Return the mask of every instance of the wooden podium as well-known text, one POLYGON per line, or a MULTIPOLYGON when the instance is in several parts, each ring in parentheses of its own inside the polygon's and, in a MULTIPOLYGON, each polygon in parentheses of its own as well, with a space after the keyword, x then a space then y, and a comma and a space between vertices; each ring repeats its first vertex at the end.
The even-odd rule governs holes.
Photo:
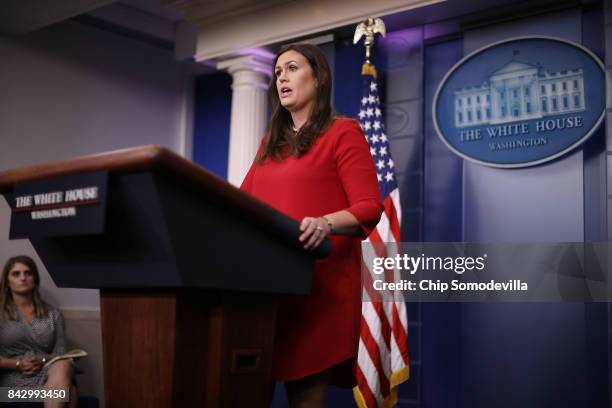
POLYGON ((316 253, 304 251, 298 241, 299 229, 296 222, 246 194, 200 167, 159 146, 146 146, 9 171, 0 174, 0 190, 11 207, 11 238, 29 238, 58 287, 100 288, 105 394, 106 407, 265 407, 269 405, 270 376, 277 298, 284 294, 307 294, 310 290, 315 257, 325 256, 329 243, 316 253))

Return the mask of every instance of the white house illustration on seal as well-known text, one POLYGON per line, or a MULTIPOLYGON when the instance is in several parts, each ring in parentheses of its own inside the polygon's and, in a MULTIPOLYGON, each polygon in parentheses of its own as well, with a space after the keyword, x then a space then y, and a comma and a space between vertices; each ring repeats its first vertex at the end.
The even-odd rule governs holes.
POLYGON ((585 110, 583 69, 579 68, 550 72, 543 69, 539 64, 535 65, 518 61, 513 58, 512 60, 490 75, 488 79, 480 85, 456 89, 454 93, 455 119, 455 127, 463 127, 488 124, 499 124, 540 118, 551 115, 566 114, 585 110))

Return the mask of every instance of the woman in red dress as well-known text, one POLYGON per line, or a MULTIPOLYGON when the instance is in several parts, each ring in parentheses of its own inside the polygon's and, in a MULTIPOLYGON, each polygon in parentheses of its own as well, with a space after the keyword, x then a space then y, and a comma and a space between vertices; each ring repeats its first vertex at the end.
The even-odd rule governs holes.
POLYGON ((324 55, 318 47, 307 44, 293 44, 282 48, 276 58, 273 77, 268 92, 272 107, 272 117, 256 158, 241 186, 243 190, 300 222, 301 239, 306 249, 315 249, 329 235, 333 249, 329 257, 316 263, 313 288, 308 296, 292 296, 279 308, 273 367, 273 377, 285 383, 291 407, 324 407, 326 385, 331 383, 347 387, 355 386, 353 371, 357 354, 361 311, 360 242, 376 225, 382 212, 382 207, 375 168, 367 142, 357 120, 335 116, 331 103, 331 73, 324 55))

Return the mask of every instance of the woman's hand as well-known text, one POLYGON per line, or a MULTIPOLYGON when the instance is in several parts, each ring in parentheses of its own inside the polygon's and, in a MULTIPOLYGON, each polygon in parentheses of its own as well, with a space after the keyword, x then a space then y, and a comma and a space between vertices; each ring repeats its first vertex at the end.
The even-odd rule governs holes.
POLYGON ((20 364, 19 369, 24 375, 31 376, 36 375, 42 368, 44 363, 42 359, 38 357, 31 356, 27 356, 20 359, 20 364))
POLYGON ((321 217, 316 218, 312 217, 305 217, 300 224, 300 230, 302 233, 299 238, 300 242, 304 242, 304 248, 309 250, 317 248, 322 243, 326 236, 330 234, 330 228, 327 222, 321 217))

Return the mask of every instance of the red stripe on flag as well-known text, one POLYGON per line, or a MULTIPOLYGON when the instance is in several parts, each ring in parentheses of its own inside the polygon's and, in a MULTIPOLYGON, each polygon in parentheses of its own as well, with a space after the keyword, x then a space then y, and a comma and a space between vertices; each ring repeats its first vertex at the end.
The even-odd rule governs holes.
POLYGON ((399 313, 397 309, 397 306, 394 302, 393 307, 393 322, 392 329, 394 337, 396 340, 397 345, 405 365, 408 365, 409 361, 408 347, 407 332, 406 333, 407 328, 404 327, 400 319, 399 313))
MULTIPOLYGON (((378 301, 382 300, 381 292, 374 289, 374 285, 373 274, 362 258, 361 262, 362 268, 362 291, 368 294, 370 301, 378 301)), ((376 246, 372 246, 377 257, 381 257, 385 255, 384 251, 380 251, 380 245, 376 246)))
POLYGON ((364 374, 359 365, 356 365, 356 375, 359 389, 364 399, 365 403, 368 408, 377 408, 377 402, 375 397, 367 382, 366 378, 364 374))
POLYGON ((400 242, 400 237, 401 235, 399 222, 395 206, 390 195, 383 200, 384 211, 387 216, 390 225, 390 229, 394 238, 395 242, 400 242))
POLYGON ((384 371, 380 353, 379 345, 371 333, 367 324, 367 322, 362 315, 361 324, 363 328, 368 328, 365 330, 361 330, 361 339, 363 342, 373 363, 377 370, 378 380, 380 384, 380 391, 383 397, 384 396, 388 395, 390 390, 390 383, 384 371))
MULTIPOLYGON (((376 300, 372 299, 374 301, 372 303, 378 315, 381 322, 381 330, 385 344, 390 346, 391 328, 389 319, 386 315, 383 308, 383 304, 381 301, 380 296, 378 296, 376 300)), ((368 236, 372 244, 376 249, 375 251, 379 257, 386 257, 387 255, 386 249, 377 230, 376 229, 368 236)), ((386 277, 386 282, 391 282, 394 280, 390 280, 386 277)), ((390 300, 386 297, 381 300, 390 300)))

